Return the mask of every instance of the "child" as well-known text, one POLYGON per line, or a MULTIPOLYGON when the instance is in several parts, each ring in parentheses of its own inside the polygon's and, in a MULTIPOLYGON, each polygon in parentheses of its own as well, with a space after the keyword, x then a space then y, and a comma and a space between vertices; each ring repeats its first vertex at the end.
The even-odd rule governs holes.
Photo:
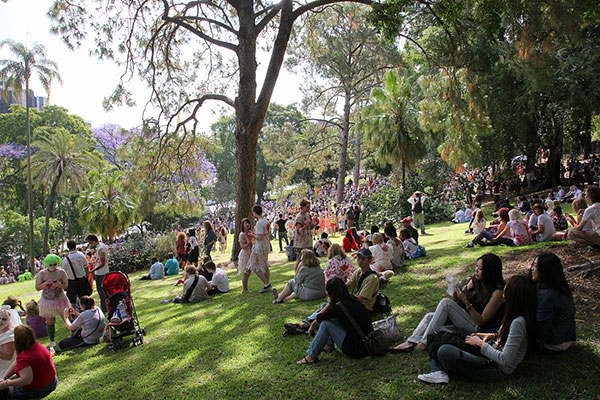
POLYGON ((405 228, 403 228, 400 233, 400 237, 403 243, 405 258, 412 259, 421 257, 425 255, 425 250, 422 246, 418 245, 414 238, 413 239, 409 230, 405 228))
POLYGON ((46 325, 46 319, 39 315, 39 310, 38 303, 33 299, 26 304, 26 316, 27 314, 26 322, 34 331, 37 338, 45 337, 47 336, 46 325))

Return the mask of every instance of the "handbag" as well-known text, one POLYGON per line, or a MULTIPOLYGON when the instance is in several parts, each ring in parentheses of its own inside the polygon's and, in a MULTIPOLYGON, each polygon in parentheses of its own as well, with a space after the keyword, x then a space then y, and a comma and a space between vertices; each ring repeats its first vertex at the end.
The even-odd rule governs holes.
POLYGON ((374 329, 374 330, 366 336, 362 330, 346 308, 341 302, 336 303, 344 313, 347 318, 361 338, 367 352, 371 356, 382 356, 387 353, 389 344, 384 334, 381 330, 374 329))
POLYGON ((441 327, 427 336, 427 351, 432 359, 437 360, 437 354, 438 350, 442 345, 447 344, 454 346, 469 353, 478 356, 482 355, 479 347, 466 344, 465 340, 468 333, 465 331, 453 325, 447 325, 441 327))
POLYGON ((376 321, 372 323, 374 329, 382 331, 385 337, 388 342, 393 342, 397 341, 401 339, 396 321, 397 315, 393 315, 381 320, 376 321))
POLYGON ((71 261, 67 254, 66 258, 71 268, 74 277, 76 290, 78 295, 86 296, 90 296, 93 292, 90 284, 86 276, 79 278, 76 275, 71 261))

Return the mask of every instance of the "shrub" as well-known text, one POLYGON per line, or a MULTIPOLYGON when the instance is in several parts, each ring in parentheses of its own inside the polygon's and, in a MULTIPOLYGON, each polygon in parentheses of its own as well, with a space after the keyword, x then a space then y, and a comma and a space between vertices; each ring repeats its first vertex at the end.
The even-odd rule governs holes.
POLYGON ((168 253, 175 251, 175 246, 176 232, 171 233, 154 235, 155 234, 144 234, 146 235, 134 234, 129 236, 122 242, 111 245, 109 260, 109 266, 111 271, 119 271, 127 273, 142 269, 149 268, 152 257, 157 257, 161 261, 166 259, 168 253))
POLYGON ((428 198, 424 203, 425 220, 426 224, 449 220, 453 214, 453 208, 444 196, 444 187, 451 172, 444 161, 437 158, 433 158, 424 161, 407 176, 406 186, 389 184, 374 192, 370 198, 365 200, 360 222, 361 226, 377 225, 381 227, 385 221, 392 221, 397 228, 403 218, 411 215, 411 206, 407 199, 417 190, 425 192, 428 198))

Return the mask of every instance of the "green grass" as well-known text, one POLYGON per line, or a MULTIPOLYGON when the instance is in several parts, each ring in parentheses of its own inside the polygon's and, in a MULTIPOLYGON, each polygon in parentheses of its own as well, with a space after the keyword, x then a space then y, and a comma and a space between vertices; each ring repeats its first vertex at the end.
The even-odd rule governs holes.
MULTIPOLYGON (((261 286, 260 280, 253 275, 250 280, 251 294, 242 295, 240 279, 232 269, 229 274, 232 291, 195 305, 159 304, 160 300, 170 298, 181 292, 181 287, 171 287, 178 277, 170 277, 160 281, 136 281, 142 272, 132 274, 133 295, 141 323, 147 329, 146 344, 137 348, 130 347, 109 355, 105 345, 59 353, 55 358, 60 383, 51 398, 70 399, 170 399, 175 398, 212 399, 414 399, 450 398, 455 399, 493 399, 522 398, 527 399, 598 398, 600 394, 600 350, 597 318, 593 321, 578 322, 579 340, 566 354, 558 356, 536 356, 523 362, 512 377, 504 382, 489 384, 454 381, 449 385, 425 385, 415 377, 429 368, 429 359, 425 352, 352 360, 337 352, 322 355, 320 364, 300 367, 294 363, 304 356, 311 339, 307 337, 284 338, 281 334, 283 322, 298 322, 316 308, 322 301, 303 302, 293 301, 280 305, 271 305, 272 295, 256 293, 261 286)), ((465 226, 447 223, 427 227, 430 234, 419 241, 429 250, 426 258, 413 261, 395 276, 384 292, 390 298, 403 339, 409 335, 425 312, 432 311, 446 292, 445 276, 449 271, 465 278, 473 272, 475 259, 490 249, 462 249, 469 237, 464 235, 465 226)), ((279 290, 293 274, 293 268, 273 240, 271 280, 279 290)), ((0 286, 0 298, 12 294, 27 300, 38 297, 31 282, 0 286)), ((57 325, 57 338, 64 338, 68 333, 60 321, 57 325)), ((501 256, 514 249, 496 247, 494 251, 501 256)), ((229 255, 216 252, 216 261, 226 261, 229 255)), ((516 250, 526 251, 541 245, 533 245, 516 250)))

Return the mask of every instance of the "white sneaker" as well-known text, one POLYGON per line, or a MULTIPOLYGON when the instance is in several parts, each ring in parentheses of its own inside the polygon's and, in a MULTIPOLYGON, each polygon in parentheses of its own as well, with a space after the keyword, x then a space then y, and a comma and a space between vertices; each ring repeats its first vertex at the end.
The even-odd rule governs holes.
POLYGON ((419 374, 418 377, 419 380, 429 383, 441 384, 445 384, 449 383, 449 378, 448 374, 443 371, 439 370, 441 371, 437 371, 426 374, 419 374))
POLYGON ((265 293, 270 291, 272 286, 270 285, 272 284, 268 284, 268 285, 263 287, 263 288, 258 291, 260 293, 265 293))
POLYGON ((51 341, 49 345, 50 348, 56 347, 56 343, 55 341, 51 341))

